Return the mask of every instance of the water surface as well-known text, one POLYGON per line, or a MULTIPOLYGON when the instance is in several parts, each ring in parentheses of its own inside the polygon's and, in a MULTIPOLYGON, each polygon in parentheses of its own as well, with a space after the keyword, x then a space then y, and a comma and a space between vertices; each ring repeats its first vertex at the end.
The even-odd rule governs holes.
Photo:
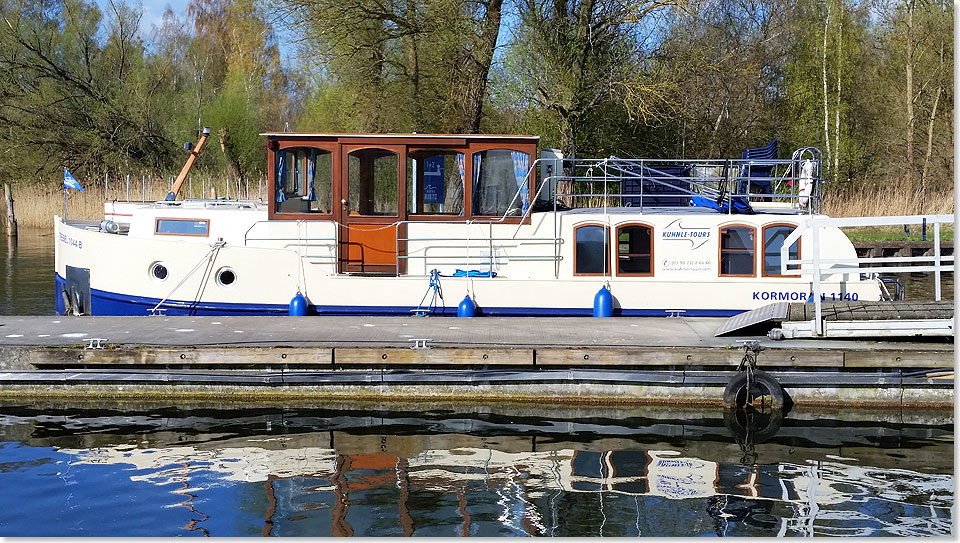
POLYGON ((0 413, 0 536, 346 536, 671 536, 950 535, 954 487, 951 413, 914 414, 905 422, 899 413, 855 413, 851 422, 820 412, 793 412, 763 444, 735 436, 715 413, 669 409, 551 409, 462 407, 340 406, 325 408, 236 408, 133 406, 128 404, 81 409, 55 406, 5 406, 0 413))

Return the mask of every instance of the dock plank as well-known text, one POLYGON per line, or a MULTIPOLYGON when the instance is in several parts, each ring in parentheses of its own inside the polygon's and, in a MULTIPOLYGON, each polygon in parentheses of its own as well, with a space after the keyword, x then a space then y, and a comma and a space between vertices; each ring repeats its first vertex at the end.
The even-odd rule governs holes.
POLYGON ((44 348, 31 351, 28 362, 35 367, 84 365, 155 365, 159 366, 186 365, 218 366, 225 365, 255 365, 259 366, 280 365, 331 365, 333 360, 332 348, 262 348, 254 347, 239 349, 237 348, 215 348, 187 349, 155 348, 145 349, 76 349, 44 348))
POLYGON ((339 347, 334 349, 334 362, 338 365, 454 365, 534 365, 534 350, 521 348, 450 348, 446 347, 414 349, 410 348, 364 348, 339 347))
POLYGON ((914 367, 919 368, 942 367, 952 367, 954 362, 953 352, 933 351, 874 350, 869 351, 849 351, 844 354, 843 366, 850 368, 880 367, 887 368, 897 368, 914 367))

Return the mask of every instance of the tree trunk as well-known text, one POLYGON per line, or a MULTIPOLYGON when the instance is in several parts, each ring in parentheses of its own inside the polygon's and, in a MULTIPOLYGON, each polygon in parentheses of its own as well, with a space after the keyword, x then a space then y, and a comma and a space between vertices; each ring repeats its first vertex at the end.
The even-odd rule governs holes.
POLYGON ((843 61, 842 53, 843 39, 842 35, 843 23, 843 11, 841 11, 838 23, 837 32, 836 90, 835 105, 835 127, 833 143, 834 147, 833 152, 833 169, 832 176, 835 183, 839 177, 839 164, 841 144, 840 135, 840 117, 841 95, 841 77, 843 61))
POLYGON ((827 38, 830 16, 830 4, 828 1, 827 6, 827 14, 824 20, 822 54, 822 75, 823 97, 824 126, 825 149, 827 158, 826 162, 830 165, 830 160, 832 156, 831 151, 829 124, 828 95, 827 64, 827 38))
POLYGON ((943 85, 940 79, 943 70, 944 60, 944 43, 940 42, 939 56, 940 64, 937 77, 938 83, 929 119, 927 130, 927 143, 923 166, 921 174, 921 187, 925 189, 929 164, 932 154, 933 140, 935 121, 939 102, 943 89, 943 85))
POLYGON ((913 50, 915 46, 913 32, 913 16, 915 9, 915 2, 911 0, 906 3, 907 10, 906 37, 905 85, 906 119, 905 148, 907 168, 905 180, 908 187, 912 188, 912 184, 915 164, 914 159, 914 134, 915 120, 913 91, 913 50))
POLYGON ((17 223, 14 211, 14 200, 12 194, 12 186, 8 183, 4 183, 4 189, 7 211, 6 229, 8 238, 17 237, 17 223))
POLYGON ((453 91, 463 93, 460 100, 453 99, 461 104, 456 108, 458 115, 452 126, 453 133, 479 133, 482 116, 482 111, 491 64, 500 31, 503 0, 488 0, 480 34, 476 36, 471 47, 466 56, 466 67, 461 71, 462 75, 460 79, 464 86, 459 90, 454 86, 453 91))

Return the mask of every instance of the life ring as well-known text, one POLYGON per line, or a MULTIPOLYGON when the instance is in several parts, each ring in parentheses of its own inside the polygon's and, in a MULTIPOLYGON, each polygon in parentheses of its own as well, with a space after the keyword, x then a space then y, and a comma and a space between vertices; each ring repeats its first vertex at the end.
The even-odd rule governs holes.
POLYGON ((728 383, 723 394, 723 402, 725 409, 742 409, 746 406, 752 406, 759 411, 771 410, 776 411, 782 410, 784 405, 784 392, 779 383, 771 376, 762 370, 752 370, 753 379, 750 385, 749 396, 747 399, 747 384, 748 372, 744 371, 738 373, 728 383))

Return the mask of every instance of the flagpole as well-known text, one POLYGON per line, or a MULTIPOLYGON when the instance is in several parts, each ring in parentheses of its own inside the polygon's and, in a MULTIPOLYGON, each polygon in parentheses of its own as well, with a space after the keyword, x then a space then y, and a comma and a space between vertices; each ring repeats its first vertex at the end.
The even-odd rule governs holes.
POLYGON ((64 221, 66 221, 67 211, 67 188, 65 185, 63 189, 64 194, 63 203, 63 217, 64 221))

